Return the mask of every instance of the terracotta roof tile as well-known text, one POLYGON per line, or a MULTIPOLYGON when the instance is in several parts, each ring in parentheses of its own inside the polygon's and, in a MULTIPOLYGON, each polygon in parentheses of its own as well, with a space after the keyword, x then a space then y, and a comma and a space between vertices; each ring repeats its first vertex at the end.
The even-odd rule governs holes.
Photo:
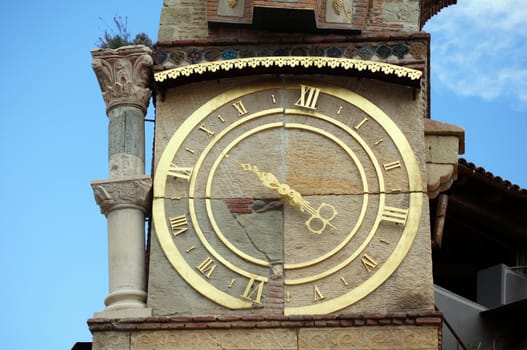
POLYGON ((523 188, 518 185, 512 183, 508 180, 506 180, 499 176, 497 176, 490 172, 484 169, 483 167, 475 165, 475 164, 466 160, 467 159, 460 158, 458 164, 473 171, 471 173, 477 173, 482 175, 488 178, 493 181, 497 184, 501 184, 502 186, 507 188, 508 190, 517 191, 521 192, 523 194, 527 194, 527 190, 523 188))
POLYGON ((436 14, 442 10, 443 8, 457 3, 457 0, 421 0, 420 3, 421 12, 420 17, 420 27, 422 28, 429 19, 436 14))

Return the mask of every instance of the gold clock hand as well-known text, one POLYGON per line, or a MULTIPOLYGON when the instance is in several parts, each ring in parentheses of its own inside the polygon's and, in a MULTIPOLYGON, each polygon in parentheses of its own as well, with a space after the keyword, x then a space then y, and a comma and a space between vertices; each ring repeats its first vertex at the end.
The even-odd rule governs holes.
POLYGON ((321 234, 328 225, 335 230, 337 228, 330 222, 337 214, 336 209, 331 205, 324 202, 316 209, 310 206, 308 202, 306 202, 306 210, 312 215, 305 223, 310 231, 317 234, 321 234), (323 208, 328 208, 329 212, 327 218, 323 214, 323 208))
POLYGON ((225 154, 225 157, 230 159, 238 164, 243 170, 251 172, 257 175, 264 186, 274 190, 279 194, 282 199, 286 200, 290 205, 299 207, 302 212, 308 212, 311 216, 305 223, 307 227, 312 233, 321 234, 327 226, 337 229, 330 221, 337 215, 336 209, 331 205, 324 202, 316 209, 309 204, 298 191, 292 189, 289 185, 280 183, 274 174, 262 171, 256 166, 249 163, 243 163, 225 154), (325 216, 322 214, 329 210, 329 215, 325 216))
POLYGON ((278 191, 280 195, 288 199, 288 203, 294 206, 299 206, 301 211, 309 213, 311 216, 305 223, 309 230, 314 233, 321 234, 327 226, 337 229, 330 221, 337 215, 336 209, 331 205, 324 202, 316 209, 306 200, 302 196, 299 192, 291 188, 286 184, 282 184, 278 191))
POLYGON ((243 163, 233 158, 231 158, 229 154, 226 154, 225 157, 230 159, 238 164, 243 170, 247 171, 252 172, 258 176, 264 186, 277 191, 280 185, 281 185, 277 178, 271 173, 267 172, 260 171, 256 165, 252 165, 248 163, 243 163))
POLYGON ((286 184, 281 184, 277 190, 282 199, 287 199, 288 203, 293 206, 299 206, 301 211, 309 213, 311 216, 305 223, 309 230, 313 233, 320 234, 325 230, 326 226, 329 226, 336 230, 336 228, 330 221, 337 215, 337 211, 333 206, 324 202, 316 209, 310 205, 308 201, 304 199, 302 195, 297 191, 291 188, 286 184))

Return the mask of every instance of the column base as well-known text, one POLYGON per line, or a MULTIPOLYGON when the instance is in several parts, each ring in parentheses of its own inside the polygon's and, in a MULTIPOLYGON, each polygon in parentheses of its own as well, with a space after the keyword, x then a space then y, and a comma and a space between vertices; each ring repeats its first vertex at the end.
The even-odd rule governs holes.
POLYGON ((106 309, 100 312, 96 312, 92 315, 94 319, 112 319, 135 318, 141 318, 148 317, 152 316, 152 308, 139 308, 117 309, 106 309))
POLYGON ((147 308, 145 303, 146 299, 146 293, 142 291, 133 289, 122 289, 113 292, 108 295, 105 300, 106 309, 100 312, 94 313, 94 318, 112 318, 135 317, 147 317, 152 315, 152 311, 151 308, 147 308))

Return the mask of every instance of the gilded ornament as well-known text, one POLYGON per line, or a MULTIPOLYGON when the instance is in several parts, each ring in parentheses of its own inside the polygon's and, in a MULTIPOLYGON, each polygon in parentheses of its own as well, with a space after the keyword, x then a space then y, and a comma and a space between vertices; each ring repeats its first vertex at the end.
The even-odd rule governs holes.
MULTIPOLYGON (((399 77, 406 77, 412 80, 419 80, 422 75, 421 71, 409 68, 386 63, 363 60, 329 57, 316 57, 310 56, 306 57, 290 56, 284 57, 260 57, 240 58, 224 61, 209 62, 178 67, 155 73, 154 77, 157 82, 162 82, 168 79, 176 79, 182 76, 189 76, 195 74, 203 74, 207 72, 227 71, 234 68, 238 69, 263 67, 267 68, 275 66, 278 67, 292 67, 301 66, 307 68, 313 66, 320 68, 324 67, 337 68, 343 68, 347 70, 351 70, 362 71, 367 70, 371 72, 375 72, 380 71, 387 75, 395 75, 399 77)), ((361 48, 363 54, 367 51, 372 54, 370 47, 361 48)))
POLYGON ((351 9, 347 9, 345 6, 344 0, 333 0, 332 3, 333 8, 336 14, 340 16, 340 15, 344 15, 345 19, 346 18, 350 23, 352 19, 351 14, 351 9))

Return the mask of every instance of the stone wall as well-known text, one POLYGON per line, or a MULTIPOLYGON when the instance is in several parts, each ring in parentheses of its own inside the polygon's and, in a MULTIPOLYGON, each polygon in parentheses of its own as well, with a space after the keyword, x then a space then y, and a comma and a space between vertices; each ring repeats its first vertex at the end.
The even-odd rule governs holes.
POLYGON ((373 6, 369 9, 366 26, 365 27, 365 32, 386 31, 407 31, 405 32, 419 31, 419 0, 375 0, 370 2, 373 6))
MULTIPOLYGON (((208 0, 164 0, 163 7, 161 12, 158 42, 169 42, 183 40, 197 40, 215 37, 224 37, 229 34, 232 29, 223 27, 217 28, 208 28, 208 0)), ((356 1, 352 3, 354 7, 354 15, 362 18, 362 33, 383 32, 416 32, 420 30, 420 21, 421 13, 419 0, 371 0, 365 10, 362 5, 363 1, 356 1), (366 20, 363 21, 366 9, 366 20)), ((290 7, 294 8, 295 2, 291 2, 290 7)), ((235 33, 240 33, 237 28, 235 33)))
POLYGON ((163 7, 161 11, 160 24, 158 35, 158 42, 194 39, 204 39, 208 37, 208 31, 206 14, 207 4, 206 0, 164 0, 163 7))
POLYGON ((355 349, 384 349, 401 350, 405 349, 434 350, 440 348, 442 316, 436 312, 408 313, 324 316, 290 317, 283 316, 263 317, 152 317, 141 319, 130 319, 121 321, 98 319, 89 321, 90 328, 94 335, 93 350, 126 349, 130 350, 163 349, 169 350, 190 349, 207 350, 211 349, 250 350, 315 350, 330 349, 334 350, 355 349))

